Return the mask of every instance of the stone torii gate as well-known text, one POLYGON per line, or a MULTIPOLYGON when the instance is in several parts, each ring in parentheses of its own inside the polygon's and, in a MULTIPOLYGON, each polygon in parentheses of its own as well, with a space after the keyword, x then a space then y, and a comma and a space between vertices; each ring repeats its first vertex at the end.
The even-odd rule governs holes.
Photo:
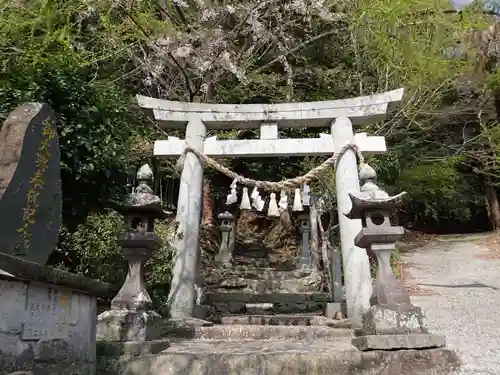
MULTIPOLYGON (((346 144, 355 143, 363 153, 382 153, 386 151, 385 137, 368 136, 364 133, 354 134, 353 125, 372 123, 383 120, 390 106, 398 105, 403 95, 403 88, 374 95, 341 100, 277 104, 219 104, 189 103, 163 100, 137 95, 138 104, 159 123, 160 127, 171 129, 185 129, 185 141, 174 137, 156 141, 154 147, 154 156, 178 157, 183 154, 187 143, 199 152, 213 158, 224 157, 264 157, 330 155, 341 150, 346 144), (214 137, 206 138, 207 129, 251 129, 260 128, 260 140, 218 140, 214 137), (330 127, 331 134, 321 134, 319 138, 295 139, 278 139, 278 128, 289 128, 294 127, 330 127)), ((202 207, 203 163, 193 152, 188 151, 185 156, 181 177, 177 211, 178 228, 172 244, 176 253, 174 263, 172 284, 169 297, 172 318, 182 319, 192 317, 196 302, 202 292, 199 241, 199 232, 202 207)), ((345 215, 352 208, 348 193, 355 194, 359 191, 359 185, 356 156, 354 150, 348 150, 338 162, 335 177, 346 293, 347 313, 356 322, 360 322, 361 316, 368 308, 372 288, 368 258, 365 250, 354 246, 354 239, 361 229, 361 220, 348 219, 345 215)))

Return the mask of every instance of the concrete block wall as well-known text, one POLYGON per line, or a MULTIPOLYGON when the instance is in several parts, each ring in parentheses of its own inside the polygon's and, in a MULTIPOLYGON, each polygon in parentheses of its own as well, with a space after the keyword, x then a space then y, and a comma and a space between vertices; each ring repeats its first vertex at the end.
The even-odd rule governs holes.
POLYGON ((97 297, 61 286, 39 282, 22 280, 4 275, 0 278, 0 374, 23 370, 31 370, 37 373, 65 374, 84 375, 92 374, 95 370, 95 348, 96 340, 95 336, 97 309, 97 297), (45 372, 40 372, 42 368, 46 368, 45 372))

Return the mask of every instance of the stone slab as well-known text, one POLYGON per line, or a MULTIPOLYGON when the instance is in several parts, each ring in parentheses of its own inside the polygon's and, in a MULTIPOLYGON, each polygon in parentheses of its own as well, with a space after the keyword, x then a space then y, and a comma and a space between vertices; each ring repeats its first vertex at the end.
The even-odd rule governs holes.
POLYGON ((247 313, 251 315, 258 314, 273 314, 274 312, 274 305, 271 303, 248 303, 245 305, 246 311, 247 313))
POLYGON ((356 337, 352 340, 352 344, 360 350, 362 351, 379 350, 390 350, 413 349, 427 349, 445 347, 446 345, 446 341, 445 336, 425 334, 410 334, 406 335, 373 335, 356 337))
POLYGON ((421 308, 410 304, 403 304, 399 305, 376 305, 371 307, 363 317, 363 327, 357 331, 357 335, 361 336, 395 334, 428 333, 428 330, 425 315, 421 308))
POLYGON ((48 374, 53 375, 94 375, 96 353, 95 352, 95 319, 97 311, 97 298, 89 294, 53 285, 13 278, 2 275, 0 279, 0 301, 9 301, 0 305, 0 373, 19 371, 32 371, 36 375, 48 374))
POLYGON ((96 333, 97 341, 125 342, 126 341, 151 341, 161 339, 161 328, 164 324, 164 321, 159 314, 153 311, 112 310, 108 310, 100 314, 97 319, 97 328, 96 333))
POLYGON ((277 314, 275 315, 251 315, 229 316, 225 316, 221 318, 221 323, 224 325, 260 325, 283 326, 328 326, 333 325, 337 322, 322 316, 317 316, 304 314, 288 315, 277 314))
POLYGON ((211 327, 181 328, 164 328, 162 336, 172 339, 179 338, 184 338, 212 340, 239 340, 243 341, 252 340, 280 340, 284 339, 305 340, 314 340, 319 338, 326 339, 335 339, 341 337, 349 337, 353 335, 352 329, 346 328, 331 328, 327 326, 276 326, 254 325, 215 325, 211 327))
POLYGON ((41 264, 45 264, 58 243, 62 211, 62 196, 60 170, 60 157, 58 139, 54 113, 48 105, 39 103, 26 103, 19 106, 9 114, 0 131, 0 248, 2 252, 41 264))
POLYGON ((228 303, 232 302, 251 303, 305 303, 309 302, 322 303, 326 303, 331 301, 331 295, 327 293, 268 293, 264 294, 242 293, 237 292, 231 293, 209 292, 204 295, 205 303, 211 305, 218 302, 228 303))
POLYGON ((134 356, 152 354, 156 354, 166 349, 170 346, 170 341, 166 339, 159 339, 161 340, 143 341, 135 341, 113 342, 104 342, 98 341, 96 344, 96 350, 97 356, 104 356, 111 357, 125 355, 134 356))
POLYGON ((93 295, 100 296, 105 296, 109 295, 110 288, 110 284, 78 275, 48 266, 43 266, 37 263, 6 254, 0 252, 0 277, 6 280, 13 279, 18 279, 50 284, 80 291, 93 295))
POLYGON ((96 365, 97 364, 73 360, 69 360, 53 362, 32 362, 24 361, 23 363, 4 365, 0 359, 0 375, 91 375, 95 374, 96 365))
POLYGON ((172 318, 164 321, 163 326, 164 327, 189 328, 196 327, 209 327, 214 325, 214 323, 201 319, 192 317, 188 317, 186 318, 172 318))
POLYGON ((326 304, 325 311, 325 316, 330 319, 335 319, 339 320, 344 318, 346 315, 346 304, 341 302, 330 302, 326 304))
POLYGON ((334 340, 295 341, 291 340, 240 341, 188 340, 172 344, 168 349, 157 355, 115 358, 98 358, 98 373, 102 375, 138 375, 151 374, 174 375, 231 375, 235 374, 248 375, 302 375, 306 374, 317 375, 427 375, 450 374, 460 368, 460 360, 453 351, 444 348, 424 350, 381 351, 361 352, 352 346, 349 338, 334 340))

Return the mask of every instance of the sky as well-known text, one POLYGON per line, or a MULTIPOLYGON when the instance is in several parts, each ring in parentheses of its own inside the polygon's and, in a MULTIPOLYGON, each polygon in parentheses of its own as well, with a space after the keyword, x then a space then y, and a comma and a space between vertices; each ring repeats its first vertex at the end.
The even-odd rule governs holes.
MULTIPOLYGON (((467 6, 473 3, 473 0, 450 0, 450 1, 456 10, 458 11, 467 6)), ((500 11, 500 0, 487 0, 483 1, 485 5, 485 9, 489 10, 493 10, 500 11)))

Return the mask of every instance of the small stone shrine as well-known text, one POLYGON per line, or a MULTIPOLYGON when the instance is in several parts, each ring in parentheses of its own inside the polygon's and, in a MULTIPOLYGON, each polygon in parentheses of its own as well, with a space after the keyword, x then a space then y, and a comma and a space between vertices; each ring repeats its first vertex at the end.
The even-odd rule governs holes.
POLYGON ((120 290, 111 302, 111 309, 102 313, 98 317, 97 332, 98 347, 100 351, 104 351, 109 355, 119 355, 125 351, 152 352, 158 352, 169 346, 167 339, 158 341, 162 333, 159 327, 162 321, 161 316, 152 309, 152 302, 146 287, 144 279, 144 265, 151 257, 153 251, 161 246, 161 241, 154 233, 154 221, 158 218, 165 218, 168 214, 163 211, 160 198, 154 194, 150 184, 153 179, 153 173, 148 165, 143 165, 137 174, 138 185, 124 204, 112 202, 113 208, 124 215, 128 231, 118 241, 129 264, 129 268, 126 279, 120 290))
POLYGON ((391 225, 390 218, 405 192, 392 197, 382 190, 375 184, 376 174, 372 168, 365 163, 360 171, 361 193, 356 196, 349 193, 352 203, 352 209, 346 216, 352 219, 361 219, 363 228, 355 239, 355 245, 372 252, 376 256, 378 269, 370 302, 371 306, 363 318, 363 327, 354 331, 357 337, 352 340, 352 344, 362 351, 375 350, 423 349, 442 347, 446 345, 444 336, 429 335, 424 314, 421 309, 411 303, 409 294, 401 282, 395 277, 390 264, 391 253, 395 248, 395 244, 404 234, 403 227, 391 225))
POLYGON ((17 257, 44 265, 57 245, 61 222, 62 200, 59 147, 55 119, 52 109, 46 104, 36 103, 26 103, 19 106, 9 114, 0 130, 0 251, 17 257))

